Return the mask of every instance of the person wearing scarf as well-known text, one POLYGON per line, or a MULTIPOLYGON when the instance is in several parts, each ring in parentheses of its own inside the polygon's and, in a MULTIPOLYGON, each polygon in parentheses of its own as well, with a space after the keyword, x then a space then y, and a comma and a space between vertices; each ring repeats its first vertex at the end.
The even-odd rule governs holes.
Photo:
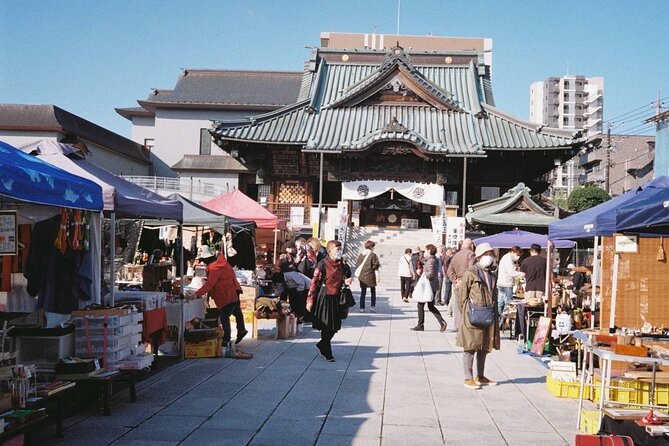
POLYGON ((310 289, 308 293, 306 310, 313 313, 312 327, 321 331, 321 339, 316 345, 320 354, 327 362, 335 362, 332 350, 331 341, 336 332, 341 329, 341 321, 338 308, 341 291, 344 284, 350 286, 352 280, 350 268, 342 259, 343 255, 340 241, 331 240, 327 244, 327 257, 320 261, 315 268, 310 289))
POLYGON ((482 386, 493 386, 498 383, 484 376, 486 355, 494 349, 500 350, 500 333, 498 321, 496 278, 490 268, 494 264, 495 256, 493 248, 487 243, 482 243, 476 246, 475 254, 476 262, 468 268, 462 277, 460 293, 457 294, 462 315, 455 344, 464 349, 463 362, 464 369, 465 387, 478 389, 482 386), (492 325, 485 327, 475 326, 470 323, 468 310, 470 301, 479 306, 489 306, 494 305, 494 316, 492 325), (473 374, 474 358, 476 354, 476 378, 473 374))

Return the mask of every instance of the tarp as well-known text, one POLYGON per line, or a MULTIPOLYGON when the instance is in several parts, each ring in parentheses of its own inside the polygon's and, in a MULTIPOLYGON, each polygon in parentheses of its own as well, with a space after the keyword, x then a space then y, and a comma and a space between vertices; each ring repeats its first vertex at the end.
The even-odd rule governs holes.
POLYGON ((233 218, 254 221, 259 229, 286 229, 286 221, 278 217, 263 207, 258 203, 238 190, 221 195, 202 204, 206 208, 233 218))
MULTIPOLYGON (((236 219, 208 209, 176 193, 168 196, 169 199, 181 202, 183 209, 183 219, 182 221, 184 226, 203 226, 210 227, 223 234, 225 231, 226 222, 234 228, 242 228, 247 229, 253 232, 256 226, 255 222, 236 219)), ((145 226, 164 226, 165 222, 161 220, 145 220, 145 226)))
POLYGON ((40 159, 80 177, 86 178, 100 185, 103 189, 104 211, 114 211, 117 218, 149 218, 168 219, 181 221, 183 213, 182 204, 178 201, 167 199, 145 188, 130 182, 85 160, 81 150, 76 147, 50 140, 43 140, 20 147, 24 153, 36 155, 40 159))
POLYGON ((45 162, 24 153, 20 150, 0 140, 0 194, 19 201, 52 206, 98 211, 103 209, 102 191, 100 186, 94 182, 74 175, 45 162))
MULTIPOLYGON (((547 246, 548 236, 527 231, 519 230, 511 230, 489 236, 478 238, 473 242, 477 245, 486 242, 490 244, 493 248, 504 248, 509 249, 515 246, 525 249, 529 249, 532 244, 537 244, 544 248, 547 246)), ((552 240, 553 244, 556 248, 574 248, 575 242, 570 240, 552 240)))
POLYGON ((652 180, 636 189, 603 203, 549 225, 549 239, 570 239, 585 238, 597 236, 609 236, 617 231, 616 220, 616 212, 618 208, 653 196, 658 193, 669 188, 669 177, 662 176, 652 180))
POLYGON ((651 197, 640 200, 635 200, 618 209, 616 219, 617 230, 620 231, 657 234, 664 234, 669 233, 669 189, 665 189, 658 192, 651 197))

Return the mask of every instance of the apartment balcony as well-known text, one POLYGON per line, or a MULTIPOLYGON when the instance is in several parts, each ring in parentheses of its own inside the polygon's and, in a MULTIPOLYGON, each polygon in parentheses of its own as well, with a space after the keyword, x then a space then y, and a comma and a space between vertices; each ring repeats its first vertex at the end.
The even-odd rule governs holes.
POLYGON ((591 116, 598 113, 602 112, 603 108, 602 106, 598 106, 596 107, 591 109, 589 108, 584 115, 587 117, 591 116))
POLYGON ((593 151, 579 156, 578 163, 579 168, 582 168, 587 170, 592 168, 596 165, 601 163, 603 160, 603 155, 597 151, 593 151))
POLYGON ((591 104, 603 97, 603 95, 600 91, 596 93, 591 96, 589 94, 584 102, 587 104, 591 104))

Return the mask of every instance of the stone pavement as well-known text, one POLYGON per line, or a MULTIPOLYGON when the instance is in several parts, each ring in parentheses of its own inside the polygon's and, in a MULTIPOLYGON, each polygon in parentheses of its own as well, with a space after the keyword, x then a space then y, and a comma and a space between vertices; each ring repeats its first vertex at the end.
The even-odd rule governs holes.
POLYGON ((111 417, 99 413, 67 418, 64 439, 53 438, 53 430, 38 444, 75 446, 80 445, 198 445, 384 445, 572 445, 575 433, 577 401, 552 397, 545 388, 546 369, 534 358, 516 353, 516 343, 503 339, 502 349, 488 356, 486 375, 499 382, 498 386, 474 390, 463 387, 461 350, 455 346, 455 332, 440 333, 435 318, 426 313, 426 332, 413 332, 408 329, 417 323, 415 305, 403 303, 397 296, 397 288, 381 289, 376 314, 353 312, 333 340, 335 363, 328 363, 318 356, 315 344, 318 331, 305 330, 300 338, 288 340, 245 340, 242 347, 255 353, 254 360, 210 359, 186 360, 138 384, 138 403, 127 403, 127 390, 116 395, 111 417))

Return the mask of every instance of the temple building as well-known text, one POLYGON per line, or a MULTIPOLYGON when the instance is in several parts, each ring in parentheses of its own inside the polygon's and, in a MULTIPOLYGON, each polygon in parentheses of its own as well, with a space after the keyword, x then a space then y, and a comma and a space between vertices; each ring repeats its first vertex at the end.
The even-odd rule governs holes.
POLYGON ((586 140, 579 132, 549 128, 517 119, 496 108, 491 81, 491 45, 489 39, 465 39, 425 36, 386 35, 380 39, 376 35, 321 33, 321 44, 307 61, 297 102, 268 113, 234 121, 216 121, 211 132, 216 143, 256 174, 256 184, 240 184, 239 188, 276 208, 349 200, 349 213, 361 225, 398 226, 402 220, 415 220, 420 227, 429 227, 430 216, 438 214, 439 203, 456 206, 461 216, 468 204, 498 197, 522 181, 534 191, 545 190, 547 185, 538 179, 556 164, 574 156, 586 140))

